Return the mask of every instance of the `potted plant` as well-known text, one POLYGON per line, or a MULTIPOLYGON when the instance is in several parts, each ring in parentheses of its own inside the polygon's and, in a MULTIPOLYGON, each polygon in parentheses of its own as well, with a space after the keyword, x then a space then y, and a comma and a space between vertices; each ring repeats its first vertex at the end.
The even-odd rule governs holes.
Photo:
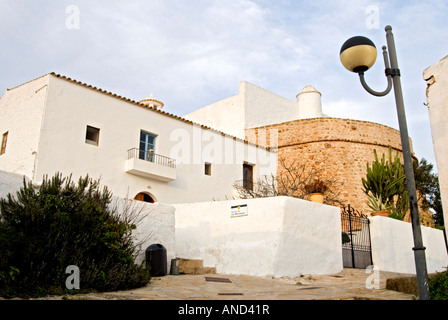
POLYGON ((385 203, 383 203, 383 200, 381 196, 376 197, 369 194, 367 204, 372 211, 371 212, 371 216, 379 216, 388 217, 390 214, 391 208, 389 204, 385 203))
POLYGON ((323 203, 323 194, 327 189, 328 188, 325 183, 321 180, 316 178, 313 182, 305 186, 305 190, 310 196, 312 202, 321 203, 323 203))

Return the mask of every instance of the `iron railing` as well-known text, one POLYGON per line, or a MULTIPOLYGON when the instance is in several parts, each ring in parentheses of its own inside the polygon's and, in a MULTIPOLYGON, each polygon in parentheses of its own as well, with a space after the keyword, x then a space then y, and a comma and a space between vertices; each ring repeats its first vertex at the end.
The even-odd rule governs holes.
POLYGON ((170 158, 165 156, 159 155, 150 150, 151 151, 147 151, 136 148, 135 148, 128 150, 128 159, 139 159, 154 163, 160 165, 172 168, 176 168, 176 160, 170 158))
POLYGON ((371 240, 370 237, 370 222, 367 216, 354 209, 354 208, 349 205, 341 210, 342 236, 343 242, 342 246, 343 252, 343 259, 344 267, 353 268, 365 268, 372 265, 371 240))

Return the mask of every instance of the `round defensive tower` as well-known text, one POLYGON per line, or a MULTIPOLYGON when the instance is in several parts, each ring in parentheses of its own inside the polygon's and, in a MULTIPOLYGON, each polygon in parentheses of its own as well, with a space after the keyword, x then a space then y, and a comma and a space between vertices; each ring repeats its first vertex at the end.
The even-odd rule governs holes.
MULTIPOLYGON (((375 160, 374 149, 380 158, 384 154, 388 157, 390 146, 394 157, 397 152, 402 159, 402 150, 400 132, 390 127, 376 123, 365 121, 320 116, 312 118, 306 118, 258 128, 255 129, 257 135, 266 134, 278 137, 278 141, 272 141, 268 136, 268 146, 275 146, 277 142, 278 152, 278 159, 290 164, 293 160, 299 165, 315 168, 322 173, 322 178, 331 178, 339 187, 339 200, 368 215, 370 211, 366 203, 367 198, 363 191, 362 178, 366 177, 366 164, 375 160)), ((432 219, 429 212, 421 212, 422 225, 432 225, 432 219)), ((317 113, 317 106, 310 109, 317 113)), ((279 165, 278 171, 282 170, 279 165)))

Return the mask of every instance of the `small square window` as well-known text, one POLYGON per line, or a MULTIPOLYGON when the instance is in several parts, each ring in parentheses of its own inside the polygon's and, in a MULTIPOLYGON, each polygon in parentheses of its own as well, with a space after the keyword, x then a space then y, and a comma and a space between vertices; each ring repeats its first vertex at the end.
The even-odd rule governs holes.
POLYGON ((2 155, 6 152, 6 148, 8 136, 8 132, 7 132, 3 134, 2 139, 1 147, 0 151, 0 155, 2 155))
POLYGON ((92 145, 98 146, 99 144, 99 135, 100 129, 89 126, 88 127, 87 125, 85 142, 92 145))
POLYGON ((210 176, 212 175, 211 170, 212 170, 212 166, 211 163, 205 163, 205 175, 210 176))

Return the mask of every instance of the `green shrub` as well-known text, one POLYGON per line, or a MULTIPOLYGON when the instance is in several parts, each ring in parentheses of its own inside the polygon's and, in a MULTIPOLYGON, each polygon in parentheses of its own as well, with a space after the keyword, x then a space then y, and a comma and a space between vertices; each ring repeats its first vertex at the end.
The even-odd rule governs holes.
POLYGON ((430 277, 428 285, 429 285, 429 289, 430 295, 431 300, 448 300, 448 269, 447 271, 439 273, 436 275, 432 277, 430 277))
POLYGON ((82 290, 105 291, 128 289, 146 285, 149 281, 149 270, 143 265, 134 264, 135 248, 131 232, 137 227, 119 215, 111 206, 112 195, 105 186, 102 190, 98 181, 94 181, 88 177, 80 178, 77 184, 71 181, 71 177, 64 178, 58 173, 51 180, 46 177, 39 188, 34 187, 31 182, 23 186, 16 194, 0 200, 0 295, 7 297, 31 297, 64 293, 66 289, 65 281, 71 275, 66 273, 66 268, 72 264, 80 269, 80 286, 82 290))

